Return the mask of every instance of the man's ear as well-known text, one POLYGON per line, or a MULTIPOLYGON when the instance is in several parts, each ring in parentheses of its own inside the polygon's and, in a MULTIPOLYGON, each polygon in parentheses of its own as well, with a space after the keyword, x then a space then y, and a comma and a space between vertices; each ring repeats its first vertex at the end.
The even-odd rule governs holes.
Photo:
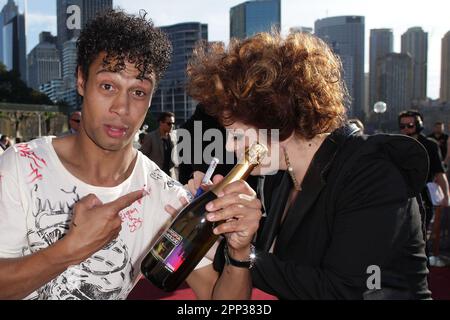
POLYGON ((83 97, 84 97, 85 88, 85 84, 86 82, 84 78, 84 75, 80 66, 77 69, 77 90, 79 95, 83 97))

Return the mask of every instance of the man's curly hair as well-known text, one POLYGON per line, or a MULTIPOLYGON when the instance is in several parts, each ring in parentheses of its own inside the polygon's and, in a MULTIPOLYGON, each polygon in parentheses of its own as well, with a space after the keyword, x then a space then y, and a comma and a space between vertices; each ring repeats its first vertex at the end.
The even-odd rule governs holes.
POLYGON ((223 125, 229 125, 237 121, 261 129, 279 129, 281 142, 295 132, 299 137, 309 140, 319 134, 331 132, 343 125, 346 119, 346 105, 348 95, 342 77, 342 65, 339 59, 323 41, 311 35, 299 33, 291 34, 284 40, 279 34, 260 33, 253 37, 243 40, 232 39, 227 50, 223 44, 215 44, 211 47, 197 47, 188 67, 188 91, 193 98, 205 105, 206 112, 220 120, 223 125))
POLYGON ((109 9, 99 15, 89 23, 83 30, 77 42, 78 53, 77 60, 77 66, 81 68, 83 75, 87 79, 90 66, 100 53, 105 52, 107 55, 104 60, 104 65, 114 72, 119 72, 125 69, 125 62, 128 61, 135 64, 136 68, 140 71, 139 79, 149 78, 153 73, 157 82, 162 77, 164 72, 170 64, 172 51, 171 45, 166 35, 160 29, 156 28, 151 20, 146 18, 146 14, 143 10, 138 16, 126 14, 123 10, 115 10, 109 9))

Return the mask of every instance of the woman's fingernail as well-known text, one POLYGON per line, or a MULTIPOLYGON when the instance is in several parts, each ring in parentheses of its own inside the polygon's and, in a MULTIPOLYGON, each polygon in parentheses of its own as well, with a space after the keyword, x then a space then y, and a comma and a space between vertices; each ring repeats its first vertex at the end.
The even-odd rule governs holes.
POLYGON ((221 191, 218 195, 219 198, 223 197, 225 194, 222 192, 221 191))
POLYGON ((214 209, 214 205, 211 203, 209 203, 206 207, 206 208, 208 211, 212 211, 214 209))
POLYGON ((207 218, 209 221, 214 221, 215 219, 215 215, 213 214, 209 214, 208 213, 207 218))

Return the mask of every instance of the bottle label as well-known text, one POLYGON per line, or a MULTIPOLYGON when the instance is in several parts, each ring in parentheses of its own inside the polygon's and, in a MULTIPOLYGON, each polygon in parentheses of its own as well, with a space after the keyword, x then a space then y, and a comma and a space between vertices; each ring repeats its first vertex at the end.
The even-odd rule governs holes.
POLYGON ((186 254, 185 250, 185 246, 183 242, 183 237, 176 232, 172 229, 168 229, 163 236, 157 245, 154 246, 152 253, 157 259, 163 262, 167 269, 171 272, 176 272, 185 260, 186 254))

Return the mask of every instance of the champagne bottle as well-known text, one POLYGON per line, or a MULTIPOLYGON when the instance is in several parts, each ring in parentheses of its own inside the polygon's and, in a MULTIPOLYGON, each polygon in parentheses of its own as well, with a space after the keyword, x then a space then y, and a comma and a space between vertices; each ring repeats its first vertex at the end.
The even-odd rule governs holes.
POLYGON ((189 275, 218 239, 218 236, 213 233, 214 228, 217 227, 218 223, 209 222, 206 218, 207 213, 206 205, 217 198, 224 188, 235 181, 247 179, 256 166, 258 166, 267 153, 267 149, 263 144, 256 143, 247 149, 243 160, 235 166, 225 178, 218 184, 188 205, 179 213, 170 226, 156 242, 141 264, 141 270, 144 276, 157 287, 165 291, 170 292, 176 290, 179 286, 189 275))

